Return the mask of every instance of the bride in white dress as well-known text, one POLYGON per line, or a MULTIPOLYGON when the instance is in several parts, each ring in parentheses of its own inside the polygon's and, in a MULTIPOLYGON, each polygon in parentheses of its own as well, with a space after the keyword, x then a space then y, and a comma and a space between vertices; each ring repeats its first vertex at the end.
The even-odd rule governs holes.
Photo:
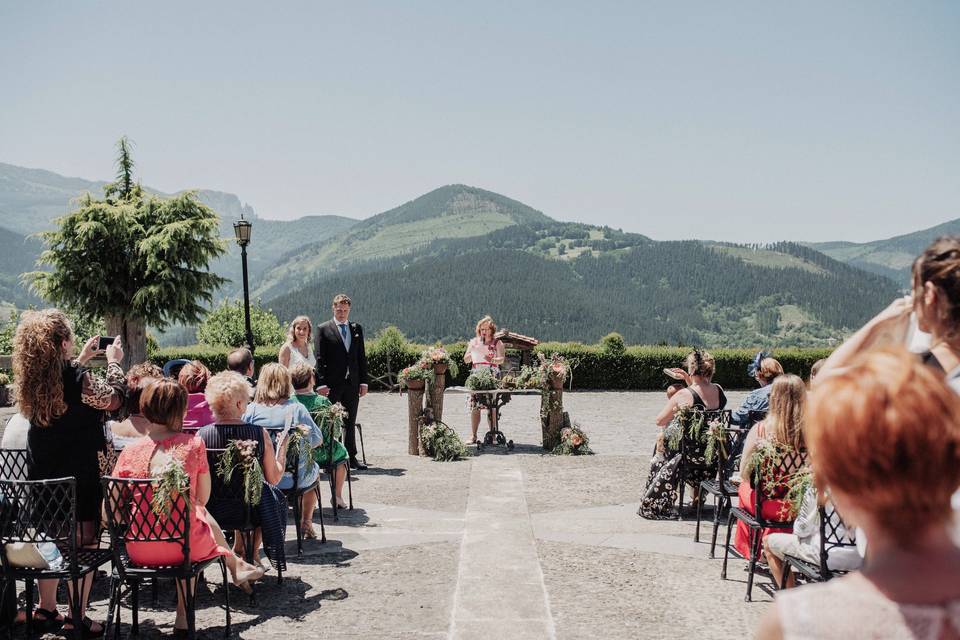
POLYGON ((312 324, 309 317, 301 315, 295 318, 288 327, 287 340, 279 350, 278 359, 279 363, 289 369, 301 363, 308 365, 311 369, 315 369, 317 362, 313 351, 312 338, 312 324))

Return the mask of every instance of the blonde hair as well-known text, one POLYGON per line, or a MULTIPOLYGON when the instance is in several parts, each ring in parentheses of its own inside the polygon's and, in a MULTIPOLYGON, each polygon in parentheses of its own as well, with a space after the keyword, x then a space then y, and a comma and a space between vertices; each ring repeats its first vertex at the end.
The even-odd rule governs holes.
POLYGON ((489 324, 492 330, 492 333, 495 334, 497 330, 497 326, 491 316, 486 315, 477 322, 475 329, 476 336, 481 338, 482 341, 485 337, 482 334, 482 328, 485 324, 489 324))
POLYGON ((300 315, 292 320, 288 327, 287 333, 286 344, 292 345, 295 340, 295 330, 298 325, 305 322, 308 327, 308 335, 306 340, 308 345, 310 344, 312 336, 312 323, 309 317, 305 315, 300 315))
POLYGON ((249 401, 250 386, 245 377, 235 371, 224 371, 214 375, 208 380, 204 394, 205 398, 215 417, 219 420, 229 419, 240 416, 249 401), (242 401, 239 415, 234 415, 233 410, 237 401, 242 401))
POLYGON ((776 378, 772 384, 769 399, 769 411, 765 420, 768 436, 777 442, 789 445, 799 452, 803 447, 803 430, 807 392, 806 386, 801 378, 792 374, 784 374, 776 378))
POLYGON ((259 376, 254 397, 254 402, 265 404, 277 404, 290 398, 294 393, 291 377, 288 369, 279 363, 269 363, 263 367, 259 376))
POLYGON ((770 356, 762 359, 756 373, 756 378, 769 384, 778 377, 784 374, 784 370, 780 362, 770 356))
POLYGON ((17 386, 17 403, 22 414, 27 417, 34 426, 45 427, 65 413, 67 408, 63 393, 63 378, 64 356, 62 343, 72 337, 73 333, 70 322, 64 313, 52 308, 39 311, 27 311, 23 313, 15 332, 13 344, 13 371, 17 386))
POLYGON ((715 369, 715 358, 708 352, 696 349, 685 358, 685 367, 689 375, 694 376, 700 376, 709 380, 714 375, 715 369))

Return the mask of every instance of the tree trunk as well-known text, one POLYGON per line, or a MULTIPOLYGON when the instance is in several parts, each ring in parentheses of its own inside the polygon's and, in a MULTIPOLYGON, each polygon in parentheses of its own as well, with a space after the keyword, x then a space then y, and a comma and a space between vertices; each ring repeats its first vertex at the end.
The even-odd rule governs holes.
POLYGON ((550 389, 543 391, 541 409, 542 431, 542 444, 544 449, 549 451, 554 449, 560 442, 560 432, 563 426, 564 415, 562 398, 563 389, 550 389))
POLYGON ((121 366, 126 372, 131 365, 145 362, 147 357, 146 348, 146 331, 145 322, 141 319, 118 316, 107 316, 105 320, 108 335, 113 336, 120 335, 124 356, 121 366))
POLYGON ((419 418, 420 420, 423 404, 424 390, 412 390, 408 389, 408 454, 413 455, 421 455, 421 449, 419 433, 419 418))
POLYGON ((428 405, 432 408, 434 421, 442 421, 445 384, 445 373, 437 373, 433 384, 427 389, 428 393, 427 400, 428 405))

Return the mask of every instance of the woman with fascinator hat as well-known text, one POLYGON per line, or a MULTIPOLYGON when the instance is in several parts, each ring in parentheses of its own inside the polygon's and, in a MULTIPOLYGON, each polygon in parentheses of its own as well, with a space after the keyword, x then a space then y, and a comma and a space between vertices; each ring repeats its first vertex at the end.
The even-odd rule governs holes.
POLYGON ((767 352, 761 350, 748 365, 747 370, 748 375, 753 378, 759 383, 760 387, 751 392, 731 415, 731 424, 746 427, 751 426, 750 411, 768 412, 769 406, 769 397, 772 383, 776 378, 784 373, 782 365, 767 352))

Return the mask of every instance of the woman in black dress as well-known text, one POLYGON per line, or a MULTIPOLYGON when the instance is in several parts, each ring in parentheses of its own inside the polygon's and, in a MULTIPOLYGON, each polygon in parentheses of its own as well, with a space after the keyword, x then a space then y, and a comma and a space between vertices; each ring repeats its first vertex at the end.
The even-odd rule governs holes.
MULTIPOLYGON (((106 348, 107 365, 105 380, 91 375, 84 366, 97 352, 99 337, 89 339, 76 357, 72 328, 66 316, 56 309, 25 312, 17 328, 14 340, 13 368, 17 384, 17 400, 21 413, 31 421, 27 441, 28 480, 39 480, 73 476, 76 480, 76 514, 79 531, 78 545, 97 546, 101 502, 99 454, 105 451, 104 425, 106 411, 118 410, 124 397, 125 378, 120 365, 123 355, 119 337, 106 348)), ((41 581, 39 613, 47 624, 62 620, 56 610, 56 581, 41 581)), ((83 637, 95 637, 102 634, 102 626, 84 617, 83 637)), ((90 580, 84 582, 82 605, 85 609, 90 580)))

